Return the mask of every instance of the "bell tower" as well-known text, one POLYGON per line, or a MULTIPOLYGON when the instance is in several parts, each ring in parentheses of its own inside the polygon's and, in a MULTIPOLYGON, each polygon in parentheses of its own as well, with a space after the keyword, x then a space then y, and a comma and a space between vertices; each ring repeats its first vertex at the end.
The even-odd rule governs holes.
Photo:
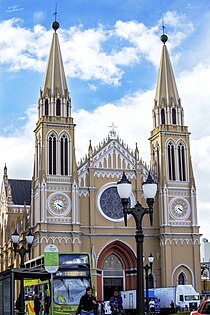
MULTIPOLYGON (((48 62, 42 87, 40 91, 40 96, 38 102, 38 119, 35 130, 35 148, 34 167, 32 183, 32 225, 36 234, 35 247, 40 253, 35 251, 34 256, 40 255, 43 251, 44 247, 50 238, 55 244, 59 243, 59 248, 63 246, 61 240, 67 243, 72 226, 78 222, 78 207, 77 180, 77 174, 75 152, 75 137, 74 133, 75 125, 71 116, 71 102, 65 74, 57 31, 59 27, 59 23, 56 20, 52 25, 54 32, 48 62)), ((72 250, 71 246, 68 250, 72 250)), ((61 250, 65 251, 65 247, 61 250)))
POLYGON ((166 44, 168 37, 163 33, 161 40, 163 44, 161 56, 155 97, 153 111, 153 128, 150 139, 151 157, 151 167, 157 179, 159 190, 156 197, 157 201, 158 214, 159 226, 160 256, 160 269, 159 278, 160 286, 183 284, 192 283, 200 292, 200 268, 198 268, 200 261, 200 239, 197 215, 196 189, 190 150, 190 133, 187 126, 184 123, 184 112, 178 92, 166 44))

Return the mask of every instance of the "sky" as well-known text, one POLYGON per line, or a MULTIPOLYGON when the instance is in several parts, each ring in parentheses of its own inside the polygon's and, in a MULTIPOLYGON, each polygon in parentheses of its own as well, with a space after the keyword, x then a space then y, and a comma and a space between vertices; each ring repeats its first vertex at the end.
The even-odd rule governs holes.
POLYGON ((97 146, 110 132, 113 123, 116 127, 116 132, 132 150, 138 142, 140 156, 149 165, 150 149, 148 138, 153 127, 152 116, 159 63, 162 46, 160 39, 163 24, 168 38, 167 44, 179 94, 184 110, 185 122, 191 133, 191 152, 197 191, 198 216, 202 238, 210 238, 209 214, 210 210, 210 47, 210 0, 204 0, 57 0, 53 1, 33 0, 0 0, 0 159, 0 179, 6 162, 9 178, 31 179, 33 170, 34 142, 34 130, 37 119, 37 107, 40 89, 43 81, 53 33, 51 25, 55 18, 56 4, 57 8, 56 20, 61 24, 58 33, 68 85, 72 101, 72 116, 76 125, 76 156, 78 161, 86 155, 90 138, 93 146, 97 146))

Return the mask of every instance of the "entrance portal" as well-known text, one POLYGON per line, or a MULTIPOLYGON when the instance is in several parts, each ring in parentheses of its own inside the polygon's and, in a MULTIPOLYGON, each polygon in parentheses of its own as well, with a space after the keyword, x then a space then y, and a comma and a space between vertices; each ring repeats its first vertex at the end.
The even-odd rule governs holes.
POLYGON ((111 297, 112 295, 113 297, 113 293, 116 288, 120 291, 123 290, 123 278, 104 278, 103 281, 103 291, 104 301, 109 301, 111 297))

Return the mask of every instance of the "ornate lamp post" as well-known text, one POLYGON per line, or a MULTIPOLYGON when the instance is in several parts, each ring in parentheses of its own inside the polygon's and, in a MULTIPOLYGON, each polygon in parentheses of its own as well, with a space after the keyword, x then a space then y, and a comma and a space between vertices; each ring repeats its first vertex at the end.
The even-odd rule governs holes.
MULTIPOLYGON (((16 229, 15 231, 12 235, 12 239, 15 255, 16 256, 17 252, 20 256, 20 262, 19 266, 20 268, 24 268, 25 267, 24 263, 24 259, 27 252, 29 254, 29 258, 30 260, 30 255, 32 244, 34 239, 34 235, 29 231, 26 236, 26 239, 28 246, 27 250, 23 245, 19 248, 18 247, 19 239, 19 235, 16 229)), ((24 299, 24 280, 22 277, 20 284, 20 309, 19 313, 20 315, 22 314, 24 315, 25 313, 24 308, 25 310, 24 299)))
POLYGON ((144 265, 145 274, 146 286, 146 312, 148 315, 149 311, 149 287, 148 283, 149 277, 149 270, 153 271, 152 270, 152 266, 154 261, 154 257, 151 253, 148 257, 149 265, 148 264, 144 265))
POLYGON ((142 228, 142 219, 145 214, 150 214, 150 222, 152 226, 153 212, 153 208, 154 200, 156 193, 157 189, 157 185, 154 181, 149 173, 146 181, 142 185, 144 195, 148 208, 143 208, 141 204, 137 201, 136 205, 132 208, 128 208, 129 203, 129 199, 131 192, 131 182, 127 178, 124 172, 122 178, 117 184, 117 188, 119 196, 120 196, 123 209, 125 226, 127 226, 127 215, 130 214, 134 217, 136 225, 136 232, 135 234, 137 250, 137 274, 136 297, 136 315, 145 315, 144 298, 144 293, 143 260, 143 242, 144 236, 142 228))

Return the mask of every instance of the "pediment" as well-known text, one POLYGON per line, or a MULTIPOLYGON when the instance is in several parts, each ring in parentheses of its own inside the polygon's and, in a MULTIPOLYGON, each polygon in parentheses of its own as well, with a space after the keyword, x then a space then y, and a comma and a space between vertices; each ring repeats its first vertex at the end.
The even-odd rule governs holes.
POLYGON ((142 161, 136 153, 137 152, 132 150, 122 141, 117 137, 113 139, 109 138, 105 141, 97 146, 95 149, 89 148, 89 155, 86 159, 82 161, 78 168, 78 178, 80 183, 80 179, 87 175, 89 169, 91 168, 95 174, 101 174, 102 177, 107 176, 111 174, 110 176, 116 176, 117 172, 121 174, 122 170, 128 170, 132 171, 136 170, 138 164, 138 168, 140 168, 142 173, 147 173, 147 168, 146 164, 142 163, 142 161))

